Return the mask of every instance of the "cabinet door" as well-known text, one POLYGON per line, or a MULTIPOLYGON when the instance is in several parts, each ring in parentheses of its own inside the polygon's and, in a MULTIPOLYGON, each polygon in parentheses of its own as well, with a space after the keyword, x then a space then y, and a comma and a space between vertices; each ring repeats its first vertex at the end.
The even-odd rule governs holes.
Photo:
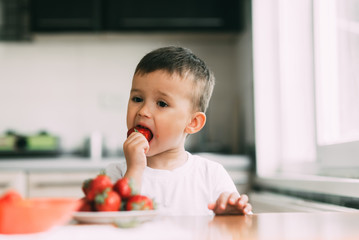
POLYGON ((0 173, 0 194, 2 194, 8 190, 12 189, 18 191, 21 195, 25 197, 26 195, 26 176, 24 172, 20 171, 3 171, 1 172, 0 173))
POLYGON ((104 16, 105 28, 108 30, 238 30, 243 21, 241 18, 242 16, 243 1, 233 0, 183 0, 179 1, 157 0, 147 1, 149 0, 138 0, 134 1, 128 0, 108 0, 104 6, 105 12, 104 16))
POLYGON ((94 171, 78 172, 69 171, 57 172, 30 172, 28 175, 28 189, 29 197, 69 197, 80 198, 84 196, 82 189, 82 185, 83 181, 90 178, 94 178, 99 172, 98 170, 94 171))
POLYGON ((31 4, 32 26, 32 31, 81 31, 100 30, 101 26, 102 2, 101 0, 50 0, 32 0, 31 4))

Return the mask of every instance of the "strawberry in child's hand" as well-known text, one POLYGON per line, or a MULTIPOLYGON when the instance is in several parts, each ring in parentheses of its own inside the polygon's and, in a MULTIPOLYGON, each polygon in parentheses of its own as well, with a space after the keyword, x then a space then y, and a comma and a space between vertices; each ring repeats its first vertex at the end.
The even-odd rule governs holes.
POLYGON ((95 200, 95 209, 98 211, 119 211, 121 206, 121 198, 118 193, 114 191, 109 188, 108 188, 101 193, 96 195, 95 200))
POLYGON ((113 190, 120 194, 120 195, 122 199, 126 199, 136 194, 136 192, 133 180, 131 179, 126 178, 122 178, 118 180, 117 181, 113 186, 113 190))
POLYGON ((92 201, 94 200, 96 195, 103 192, 106 188, 111 188, 114 186, 113 185, 110 178, 104 173, 100 173, 97 177, 91 180, 85 180, 83 186, 84 192, 88 200, 92 201))
POLYGON ((147 128, 141 126, 137 126, 135 127, 134 127, 128 130, 127 134, 127 138, 132 132, 138 132, 144 135, 148 142, 150 142, 153 137, 153 135, 151 131, 147 128))
POLYGON ((126 210, 128 211, 135 210, 152 210, 154 209, 154 205, 152 199, 142 195, 135 195, 128 199, 126 206, 126 210))

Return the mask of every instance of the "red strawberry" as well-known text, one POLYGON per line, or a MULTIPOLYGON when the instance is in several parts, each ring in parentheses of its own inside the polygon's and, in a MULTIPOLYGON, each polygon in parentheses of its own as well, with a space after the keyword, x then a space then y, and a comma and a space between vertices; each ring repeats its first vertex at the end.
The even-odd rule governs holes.
POLYGON ((87 196, 90 189, 91 183, 93 179, 87 179, 83 182, 82 186, 82 190, 85 195, 86 196, 87 196))
POLYGON ((125 178, 121 178, 123 179, 120 179, 114 184, 113 189, 115 191, 120 194, 120 195, 122 199, 126 199, 136 194, 136 192, 133 180, 131 179, 125 178))
POLYGON ((81 205, 78 211, 93 211, 93 202, 88 201, 85 197, 81 199, 81 205))
POLYGON ((104 173, 100 173, 97 177, 91 180, 85 180, 83 186, 84 191, 86 195, 86 197, 89 201, 93 201, 94 200, 96 195, 103 192, 106 188, 111 188, 114 186, 113 185, 110 178, 106 175, 104 173))
POLYGON ((147 196, 139 195, 135 195, 128 199, 126 206, 126 210, 128 211, 135 210, 152 210, 154 209, 154 205, 152 199, 148 198, 147 196))
POLYGON ((127 138, 132 132, 138 132, 144 135, 148 142, 150 142, 153 137, 153 135, 151 131, 147 128, 141 126, 137 126, 135 127, 134 127, 128 130, 127 134, 127 138))
POLYGON ((121 198, 118 193, 114 191, 109 188, 106 189, 106 190, 101 193, 96 195, 95 200, 95 209, 98 211, 119 211, 121 206, 121 198))

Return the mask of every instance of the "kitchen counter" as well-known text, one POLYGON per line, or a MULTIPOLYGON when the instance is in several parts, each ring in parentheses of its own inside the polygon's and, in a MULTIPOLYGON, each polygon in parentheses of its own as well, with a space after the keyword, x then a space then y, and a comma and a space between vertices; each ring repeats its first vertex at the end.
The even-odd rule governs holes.
MULTIPOLYGON (((0 170, 44 170, 48 171, 53 169, 54 170, 94 170, 104 168, 109 164, 113 162, 125 161, 125 157, 118 157, 98 159, 83 158, 71 156, 62 156, 64 157, 52 158, 26 158, 0 159, 0 170)), ((241 155, 229 155, 209 153, 196 153, 196 154, 217 162, 221 163, 226 169, 237 170, 249 170, 251 164, 249 157, 241 155)))
MULTIPOLYGON (((79 197, 83 195, 81 187, 84 180, 95 176, 110 163, 125 161, 125 157, 119 157, 96 159, 75 157, 73 156, 64 156, 56 158, 46 158, 0 159, 0 194, 8 189, 17 189, 23 196, 34 197, 48 197, 61 196, 65 195, 69 197, 79 197)), ((237 188, 241 192, 245 192, 249 190, 251 174, 250 172, 251 162, 249 157, 240 155, 227 155, 207 153, 198 153, 211 160, 216 161, 222 164, 232 178, 237 188)))
POLYGON ((44 170, 44 171, 59 170, 95 170, 99 169, 104 168, 110 163, 114 162, 125 161, 125 159, 120 157, 116 158, 100 159, 95 159, 75 157, 60 157, 58 158, 39 158, 7 159, 0 159, 0 170, 10 170, 8 171, 17 170, 23 170, 28 171, 35 170, 39 171, 44 170))
POLYGON ((113 240, 124 239, 128 240, 135 239, 169 239, 173 240, 178 239, 215 240, 219 239, 224 240, 228 239, 235 240, 245 239, 246 240, 300 240, 304 239, 309 240, 328 240, 332 239, 341 240, 350 240, 359 239, 359 228, 357 227, 359 220, 359 213, 344 213, 322 212, 320 213, 284 213, 254 214, 250 216, 218 216, 212 217, 190 216, 170 216, 159 217, 151 221, 134 228, 121 229, 109 224, 82 224, 72 223, 64 226, 56 227, 46 232, 37 234, 13 235, 0 235, 0 239, 15 240, 35 239, 48 240, 77 239, 96 240, 100 239, 113 240))

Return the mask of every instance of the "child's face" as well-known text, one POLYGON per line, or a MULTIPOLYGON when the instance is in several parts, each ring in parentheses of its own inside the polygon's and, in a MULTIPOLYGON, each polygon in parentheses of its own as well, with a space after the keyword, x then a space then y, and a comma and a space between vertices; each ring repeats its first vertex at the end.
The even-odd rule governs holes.
POLYGON ((183 149, 186 135, 186 127, 191 121, 193 112, 193 106, 191 100, 193 89, 193 85, 191 79, 182 78, 176 74, 171 75, 165 71, 159 70, 143 75, 135 75, 132 82, 132 87, 128 104, 127 115, 127 125, 128 129, 135 126, 140 125, 149 128, 153 134, 153 138, 150 143, 150 149, 146 156, 151 156, 168 151, 183 149))

